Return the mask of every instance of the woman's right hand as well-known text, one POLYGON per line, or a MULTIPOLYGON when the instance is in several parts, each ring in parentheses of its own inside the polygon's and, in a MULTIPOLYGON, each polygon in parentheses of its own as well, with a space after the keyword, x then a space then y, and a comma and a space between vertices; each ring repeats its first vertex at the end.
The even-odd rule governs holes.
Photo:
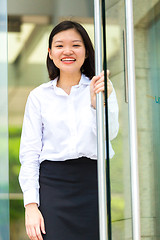
POLYGON ((35 203, 30 203, 25 206, 25 222, 26 230, 28 237, 32 240, 43 240, 41 232, 44 234, 45 234, 45 229, 43 216, 42 215, 38 208, 37 204, 35 203))

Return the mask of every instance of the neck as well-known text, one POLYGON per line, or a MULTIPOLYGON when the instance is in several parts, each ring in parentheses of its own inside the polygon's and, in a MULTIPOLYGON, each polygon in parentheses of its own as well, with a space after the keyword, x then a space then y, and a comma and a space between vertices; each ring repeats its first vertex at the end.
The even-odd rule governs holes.
POLYGON ((58 82, 57 81, 57 86, 62 88, 63 89, 71 89, 71 87, 78 84, 81 78, 81 72, 79 72, 75 74, 71 73, 72 74, 61 73, 60 71, 60 76, 58 82))

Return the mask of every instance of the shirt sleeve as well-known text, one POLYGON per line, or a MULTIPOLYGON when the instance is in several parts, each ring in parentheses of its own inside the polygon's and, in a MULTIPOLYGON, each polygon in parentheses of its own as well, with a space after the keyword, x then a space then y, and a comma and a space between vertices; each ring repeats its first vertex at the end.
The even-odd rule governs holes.
POLYGON ((109 139, 112 140, 117 136, 119 129, 119 123, 118 119, 119 111, 118 104, 116 96, 116 93, 113 87, 113 90, 108 99, 108 113, 109 129, 109 139))
POLYGON ((40 104, 38 100, 34 95, 32 92, 31 92, 28 98, 26 105, 23 123, 21 139, 20 148, 20 153, 19 158, 20 156, 21 167, 19 176, 19 180, 21 188, 23 192, 24 201, 24 205, 26 205, 30 203, 37 203, 39 206, 39 165, 40 167, 39 158, 42 147, 42 123, 40 111, 40 104))
MULTIPOLYGON (((115 91, 113 87, 113 90, 108 99, 108 114, 109 130, 109 139, 112 140, 117 136, 119 128, 119 124, 118 119, 119 111, 118 104, 115 91)), ((92 123, 93 129, 96 135, 97 132, 96 127, 96 108, 95 110, 92 106, 91 108, 92 118, 92 123)))

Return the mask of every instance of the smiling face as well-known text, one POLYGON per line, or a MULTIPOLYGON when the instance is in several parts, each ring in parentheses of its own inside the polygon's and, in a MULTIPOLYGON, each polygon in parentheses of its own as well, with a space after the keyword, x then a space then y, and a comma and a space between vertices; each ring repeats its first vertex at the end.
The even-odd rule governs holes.
POLYGON ((60 72, 71 73, 76 73, 80 72, 80 70, 85 60, 86 54, 86 52, 83 40, 80 34, 74 29, 67 29, 69 30, 62 31, 58 33, 53 37, 51 49, 48 49, 50 59, 53 61, 57 68, 59 68, 60 72))

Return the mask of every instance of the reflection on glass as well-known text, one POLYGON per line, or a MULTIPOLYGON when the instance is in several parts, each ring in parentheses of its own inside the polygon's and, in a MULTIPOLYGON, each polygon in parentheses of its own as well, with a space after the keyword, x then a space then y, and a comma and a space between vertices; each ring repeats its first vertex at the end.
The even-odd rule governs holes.
POLYGON ((9 188, 8 177, 8 128, 7 124, 8 122, 7 117, 8 119, 7 104, 8 104, 7 97, 8 99, 7 92, 7 11, 6 4, 7 6, 7 1, 3 0, 4 1, 0 1, 0 94, 1 98, 0 105, 0 240, 8 240, 9 238, 9 197, 8 192, 9 188))

